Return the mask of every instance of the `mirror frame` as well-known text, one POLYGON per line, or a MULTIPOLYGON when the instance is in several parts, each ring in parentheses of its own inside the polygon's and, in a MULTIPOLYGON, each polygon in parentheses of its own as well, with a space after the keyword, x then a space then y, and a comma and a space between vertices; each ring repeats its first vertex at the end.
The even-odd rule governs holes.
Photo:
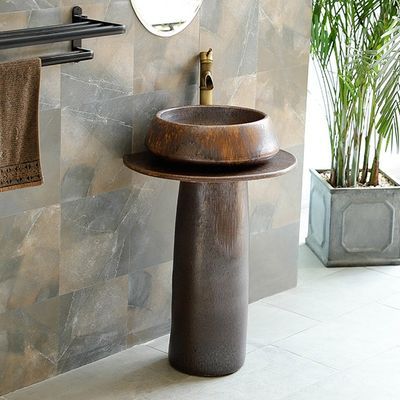
POLYGON ((180 33, 188 27, 194 19, 198 13, 202 5, 203 0, 199 0, 199 4, 197 8, 193 14, 185 23, 180 26, 179 30, 165 31, 161 31, 156 29, 152 26, 146 23, 146 19, 144 15, 135 7, 135 0, 129 0, 135 13, 140 22, 145 29, 154 35, 161 37, 170 37, 180 33))

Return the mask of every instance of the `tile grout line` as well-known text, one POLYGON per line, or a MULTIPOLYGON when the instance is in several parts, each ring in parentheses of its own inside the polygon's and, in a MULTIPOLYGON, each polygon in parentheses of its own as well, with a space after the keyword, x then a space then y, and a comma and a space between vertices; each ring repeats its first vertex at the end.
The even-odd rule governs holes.
POLYGON ((326 378, 331 378, 341 373, 341 371, 338 371, 326 377, 320 379, 315 382, 306 385, 300 389, 300 390, 282 398, 278 399, 279 400, 292 400, 294 396, 301 392, 318 385, 321 383, 323 383, 326 378))
MULTIPOLYGON (((313 284, 317 282, 325 279, 331 277, 336 274, 340 272, 348 271, 350 267, 325 267, 321 262, 321 267, 325 269, 326 270, 333 270, 325 275, 321 276, 311 280, 310 281, 309 283, 313 284)), ((360 266, 358 267, 353 267, 351 268, 356 268, 364 270, 367 270, 367 267, 360 266)), ((301 285, 295 287, 302 288, 307 288, 307 283, 306 285, 301 285)), ((299 269, 299 264, 298 267, 299 269)))
POLYGON ((151 344, 146 344, 145 346, 157 351, 163 354, 168 354, 168 352, 166 351, 164 351, 150 345, 151 344))
POLYGON ((271 346, 287 352, 301 358, 306 360, 311 361, 322 366, 330 369, 333 371, 331 375, 333 375, 339 372, 342 372, 342 370, 335 367, 330 366, 323 363, 319 361, 313 359, 309 357, 306 357, 293 351, 279 346, 280 345, 275 344, 271 344, 271 346))
MULTIPOLYGON (((323 382, 328 378, 330 379, 336 375, 344 374, 348 371, 375 357, 380 354, 383 354, 387 352, 391 352, 393 349, 400 348, 400 346, 398 345, 397 345, 381 353, 378 353, 366 358, 366 359, 362 360, 358 363, 345 368, 341 370, 338 370, 330 375, 326 377, 322 378, 311 384, 307 385, 301 389, 301 391, 306 390, 304 389, 310 388, 319 384, 323 382)), ((291 351, 287 350, 289 352, 296 355, 315 362, 315 360, 311 359, 298 355, 298 354, 291 351)), ((297 393, 292 394, 280 400, 285 400, 285 398, 290 399, 291 397, 297 393)), ((320 364, 324 366, 326 366, 325 364, 319 363, 320 364)), ((328 368, 336 369, 337 368, 329 367, 328 368)), ((285 350, 287 349, 282 349, 285 350)))
MULTIPOLYGON (((279 346, 280 342, 307 331, 317 327, 323 324, 329 323, 333 321, 357 310, 371 304, 381 304, 374 301, 372 301, 365 304, 361 305, 354 309, 350 311, 345 312, 345 313, 326 321, 320 321, 320 322, 316 320, 317 324, 304 329, 293 334, 291 334, 283 338, 271 342, 269 345, 277 346, 278 347, 284 349, 284 348, 279 346)), ((319 362, 315 360, 311 359, 310 360, 317 362, 319 362)), ((305 317, 311 320, 313 320, 311 318, 307 317, 305 317)), ((302 356, 296 353, 293 353, 297 355, 302 356)), ((287 310, 282 309, 286 312, 287 310)), ((301 316, 303 315, 299 314, 297 314, 301 316)), ((335 367, 331 367, 329 368, 333 368, 335 367)), ((399 309, 395 309, 398 310, 399 312, 399 309)), ((287 311, 290 312, 292 311, 287 311)), ((297 313, 292 313, 295 314, 297 313)))
MULTIPOLYGON (((309 329, 311 329, 319 325, 325 324, 333 322, 338 319, 343 317, 356 311, 367 306, 376 305, 386 306, 394 309, 398 311, 400 311, 400 309, 396 308, 384 304, 380 304, 378 300, 370 300, 365 303, 359 305, 353 309, 347 311, 342 314, 337 315, 327 320, 325 320, 319 321, 320 323, 311 327, 307 328, 302 331, 298 332, 299 333, 303 332, 309 329)), ((279 340, 283 340, 287 339, 292 336, 297 335, 297 333, 294 334, 289 336, 285 338, 279 340)), ((282 308, 282 310, 290 312, 291 312, 295 314, 297 313, 282 308)), ((309 316, 304 316, 305 317, 309 319, 313 319, 309 317, 307 317, 309 316)), ((297 315, 303 316, 302 313, 297 315)), ((281 308, 277 306, 273 307, 279 308, 281 308)), ((316 321, 318 322, 318 320, 314 320, 316 321)))
POLYGON ((266 302, 263 301, 264 299, 261 302, 260 300, 260 304, 265 306, 266 305, 277 309, 283 311, 299 316, 306 318, 319 324, 324 322, 326 321, 319 320, 305 315, 298 312, 286 309, 280 306, 279 306, 266 302))
MULTIPOLYGON (((332 276, 333 275, 343 271, 344 270, 346 269, 342 268, 337 270, 326 274, 326 275, 318 277, 311 279, 306 283, 298 285, 294 288, 307 288, 307 285, 312 284, 316 282, 332 276)), ((323 268, 328 268, 326 267, 322 265, 323 268)))
MULTIPOLYGON (((270 345, 262 345, 261 347, 257 347, 252 350, 248 352, 246 350, 246 359, 247 357, 247 356, 257 351, 265 348, 269 346, 270 345)), ((250 344, 251 343, 246 343, 246 349, 248 344, 249 346, 250 344)))
POLYGON ((378 303, 381 304, 380 302, 390 298, 393 296, 400 296, 400 291, 396 291, 392 293, 389 293, 389 296, 387 293, 381 297, 380 297, 374 300, 378 303))
POLYGON ((293 354, 301 358, 308 359, 306 360, 312 361, 328 368, 332 369, 336 371, 331 375, 330 376, 341 373, 346 373, 346 372, 363 364, 369 360, 372 359, 377 356, 389 352, 393 351, 395 349, 400 348, 400 345, 398 344, 384 351, 375 353, 367 357, 360 360, 356 363, 350 365, 341 369, 339 369, 335 367, 324 364, 312 358, 306 357, 293 351, 279 346, 279 344, 273 344, 273 346, 293 354))
POLYGON ((375 302, 380 305, 393 310, 400 311, 400 308, 395 307, 387 304, 381 303, 379 301, 375 302))
MULTIPOLYGON (((377 270, 378 269, 373 269, 377 267, 375 267, 369 266, 364 267, 364 268, 370 271, 376 272, 380 274, 382 274, 386 276, 390 276, 391 278, 400 279, 400 276, 395 276, 397 275, 390 274, 386 272, 377 270)), ((396 267, 396 265, 388 265, 386 266, 381 266, 384 267, 396 267)), ((400 270, 400 266, 398 265, 397 266, 400 270)))
POLYGON ((336 320, 337 319, 352 313, 361 309, 362 308, 373 305, 383 305, 379 303, 378 300, 374 299, 373 300, 369 299, 366 303, 359 305, 355 308, 352 310, 346 311, 346 312, 327 321, 324 322, 331 322, 336 320))
POLYGON ((380 301, 376 300, 373 300, 369 299, 368 301, 362 304, 357 305, 354 309, 346 311, 331 318, 326 320, 318 320, 316 319, 303 314, 286 309, 280 306, 275 305, 268 303, 264 303, 272 306, 282 310, 285 311, 313 320, 320 323, 320 324, 329 323, 348 314, 358 310, 366 306, 374 304, 385 305, 378 302, 380 301))
POLYGON ((400 344, 398 344, 394 346, 381 352, 375 353, 372 355, 371 355, 364 359, 360 360, 360 362, 349 366, 344 368, 341 372, 344 373, 362 364, 363 364, 369 360, 375 358, 376 356, 390 352, 391 352, 395 349, 400 348, 400 344))
POLYGON ((303 333, 320 325, 321 324, 316 324, 316 325, 303 329, 293 334, 291 334, 287 336, 280 339, 278 339, 269 343, 267 346, 269 345, 276 346, 283 349, 285 348, 279 346, 279 342, 283 341, 299 334, 303 333))

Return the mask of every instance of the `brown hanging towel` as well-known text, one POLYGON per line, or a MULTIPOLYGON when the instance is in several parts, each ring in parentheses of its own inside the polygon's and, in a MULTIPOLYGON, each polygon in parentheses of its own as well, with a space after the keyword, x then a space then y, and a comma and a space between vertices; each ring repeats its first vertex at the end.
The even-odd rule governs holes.
POLYGON ((39 144, 39 125, 38 121, 39 111, 39 99, 41 60, 37 59, 24 60, 0 63, 0 192, 26 187, 39 185, 43 182, 40 163, 39 144))

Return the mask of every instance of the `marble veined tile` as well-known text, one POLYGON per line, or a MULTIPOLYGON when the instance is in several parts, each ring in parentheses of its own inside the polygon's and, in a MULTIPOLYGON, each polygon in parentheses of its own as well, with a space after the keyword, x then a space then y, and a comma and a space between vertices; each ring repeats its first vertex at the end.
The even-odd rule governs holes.
POLYGON ((311 14, 311 0, 289 0, 282 2, 278 2, 275 0, 260 0, 260 4, 259 19, 258 71, 266 71, 276 69, 286 69, 291 66, 304 65, 308 65, 310 36, 311 14))
POLYGON ((25 212, 21 214, 0 219, 0 313, 10 310, 22 308, 58 295, 59 263, 59 247, 60 209, 59 205, 25 212))
POLYGON ((132 97, 128 96, 114 99, 100 103, 92 103, 76 107, 71 107, 62 109, 61 172, 61 197, 63 202, 124 188, 130 187, 132 174, 123 164, 123 155, 131 152, 132 144, 132 97))
POLYGON ((168 332, 170 323, 171 313, 172 270, 172 261, 166 263, 144 269, 133 273, 129 275, 128 319, 128 336, 129 345, 147 340, 156 337, 155 333, 159 334, 157 326, 162 333, 168 332))
POLYGON ((174 91, 194 84, 198 85, 198 74, 199 69, 198 64, 199 42, 199 16, 198 14, 187 28, 175 36, 168 38, 159 37, 146 30, 135 16, 134 27, 134 64, 133 68, 134 78, 134 91, 136 95, 164 90, 174 91))
POLYGON ((122 275, 172 260, 173 234, 177 192, 177 183, 163 180, 138 177, 138 181, 133 185, 131 190, 125 189, 62 204, 61 239, 60 292, 65 293, 83 288, 122 275))
POLYGON ((61 252, 60 275, 60 293, 63 294, 94 285, 103 281, 127 274, 130 263, 129 247, 130 239, 128 233, 131 228, 125 225, 131 221, 126 219, 129 215, 129 208, 132 203, 131 192, 126 189, 120 191, 74 201, 62 204, 61 211, 61 252))
POLYGON ((50 8, 58 7, 61 0, 2 0, 0 3, 0 13, 3 13, 19 11, 34 10, 50 8))
POLYGON ((128 281, 126 275, 89 288, 71 293, 60 297, 59 347, 58 354, 57 372, 61 373, 84 365, 118 352, 126 348, 127 295, 128 291, 128 281))
POLYGON ((58 337, 58 324, 59 298, 57 297, 34 305, 0 314, 0 393, 4 394, 17 389, 45 379, 55 374, 57 369, 58 337))
MULTIPOLYGON (((84 46, 94 51, 95 56, 93 60, 79 63, 72 63, 61 65, 61 88, 62 92, 61 101, 62 108, 66 107, 79 110, 82 106, 92 103, 104 102, 123 97, 133 95, 133 50, 134 46, 133 27, 133 11, 129 0, 115 0, 113 1, 104 1, 90 2, 86 4, 79 3, 86 15, 93 19, 109 21, 126 25, 127 32, 123 34, 88 39, 83 42, 84 46)), ((69 21, 71 7, 63 7, 63 20, 69 21)))
POLYGON ((219 1, 205 0, 201 9, 200 32, 200 42, 201 50, 205 52, 209 48, 213 48, 214 60, 214 74, 216 89, 218 84, 228 78, 254 74, 257 70, 257 46, 258 40, 257 36, 258 28, 258 0, 223 0, 219 1), (226 63, 221 60, 230 60, 226 63))

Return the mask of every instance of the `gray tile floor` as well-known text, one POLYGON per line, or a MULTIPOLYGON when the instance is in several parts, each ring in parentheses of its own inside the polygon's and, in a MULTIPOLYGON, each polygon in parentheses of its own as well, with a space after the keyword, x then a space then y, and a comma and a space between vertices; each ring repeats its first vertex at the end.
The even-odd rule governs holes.
POLYGON ((145 345, 139 346, 92 364, 5 396, 7 400, 162 400, 168 399, 181 400, 258 400, 400 400, 400 267, 325 269, 308 249, 303 244, 300 248, 299 271, 299 287, 262 300, 250 306, 247 360, 244 367, 237 373, 227 377, 210 379, 191 377, 177 372, 168 365, 167 356, 168 337, 163 337, 145 345))

